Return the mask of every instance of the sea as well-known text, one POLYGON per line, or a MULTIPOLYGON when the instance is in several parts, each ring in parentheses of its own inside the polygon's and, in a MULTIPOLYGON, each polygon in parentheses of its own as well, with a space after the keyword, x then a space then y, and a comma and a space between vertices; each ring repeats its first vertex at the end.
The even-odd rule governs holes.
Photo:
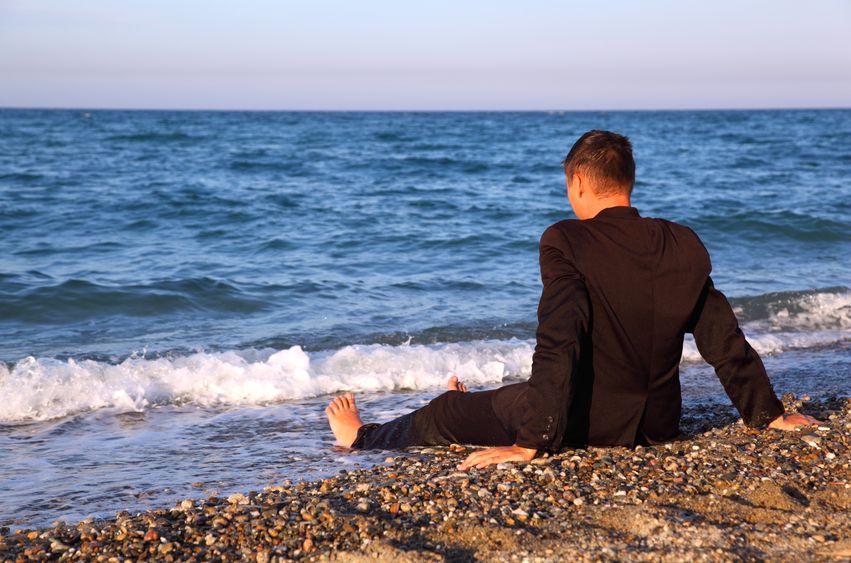
MULTIPOLYGON (((728 296, 752 345, 762 354, 776 391, 814 397, 851 393, 851 110, 572 112, 258 112, 35 110, 1 109, 0 114, 0 527, 15 529, 171 506, 179 500, 248 491, 382 463, 388 452, 353 452, 335 448, 322 411, 334 393, 355 392, 366 421, 382 422, 428 402, 454 373, 478 391, 529 377, 540 290, 538 239, 548 225, 570 217, 561 161, 575 140, 588 129, 610 129, 630 136, 638 167, 633 202, 643 216, 662 217, 688 225, 699 234, 712 255, 715 285, 728 296)), ((681 362, 686 415, 695 405, 731 406, 713 372, 688 339, 681 362)))

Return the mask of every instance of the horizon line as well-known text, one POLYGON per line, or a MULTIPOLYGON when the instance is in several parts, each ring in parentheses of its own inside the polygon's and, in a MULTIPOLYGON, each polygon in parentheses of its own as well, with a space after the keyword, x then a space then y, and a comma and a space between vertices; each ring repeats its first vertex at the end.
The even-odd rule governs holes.
POLYGON ((200 108, 178 107, 103 107, 81 106, 34 106, 0 105, 0 111, 10 110, 55 111, 103 111, 152 112, 159 111, 182 112, 239 112, 276 113, 581 113, 604 112, 666 112, 689 111, 703 112, 722 111, 825 111, 850 110, 851 106, 782 106, 754 107, 742 106, 715 107, 607 108, 561 109, 556 108, 542 109, 418 109, 347 109, 343 108, 325 109, 293 108, 289 109, 277 108, 200 108))

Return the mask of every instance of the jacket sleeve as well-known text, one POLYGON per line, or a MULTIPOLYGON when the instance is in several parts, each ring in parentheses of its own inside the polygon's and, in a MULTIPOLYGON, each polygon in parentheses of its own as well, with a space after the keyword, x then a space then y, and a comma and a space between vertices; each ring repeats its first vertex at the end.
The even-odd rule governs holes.
POLYGON ((558 449, 563 435, 572 394, 571 390, 572 378, 579 362, 581 346, 587 335, 589 320, 589 300, 584 280, 576 269, 568 242, 557 226, 553 225, 544 232, 540 242, 540 264, 543 289, 538 309, 538 325, 531 374, 528 384, 526 409, 517 433, 516 444, 522 447, 541 449, 558 449))
POLYGON ((711 277, 708 277, 694 312, 691 329, 698 349, 703 358, 714 367, 717 375, 725 390, 746 424, 751 427, 763 426, 784 413, 784 409, 774 392, 763 364, 758 354, 749 344, 739 326, 732 308, 724 295, 714 287, 711 277))

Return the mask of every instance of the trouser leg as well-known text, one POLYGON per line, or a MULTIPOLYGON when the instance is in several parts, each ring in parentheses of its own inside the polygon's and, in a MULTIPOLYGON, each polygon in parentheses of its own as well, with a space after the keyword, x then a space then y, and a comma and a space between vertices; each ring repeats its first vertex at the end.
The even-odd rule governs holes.
POLYGON ((515 431, 503 423, 507 418, 498 416, 494 409, 494 400, 503 389, 475 392, 447 391, 433 400, 426 406, 384 424, 366 424, 362 426, 352 447, 362 449, 397 449, 419 445, 447 445, 453 443, 493 446, 510 445, 514 443, 515 431))

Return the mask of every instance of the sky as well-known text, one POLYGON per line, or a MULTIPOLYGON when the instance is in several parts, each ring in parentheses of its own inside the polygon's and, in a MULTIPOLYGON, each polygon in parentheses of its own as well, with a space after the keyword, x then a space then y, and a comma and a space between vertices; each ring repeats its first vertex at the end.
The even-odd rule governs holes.
POLYGON ((0 107, 336 110, 540 110, 851 107, 851 0, 715 0, 711 1, 613 0, 606 2, 538 0, 431 0, 425 3, 396 0, 73 0, 0 0, 0 107))

